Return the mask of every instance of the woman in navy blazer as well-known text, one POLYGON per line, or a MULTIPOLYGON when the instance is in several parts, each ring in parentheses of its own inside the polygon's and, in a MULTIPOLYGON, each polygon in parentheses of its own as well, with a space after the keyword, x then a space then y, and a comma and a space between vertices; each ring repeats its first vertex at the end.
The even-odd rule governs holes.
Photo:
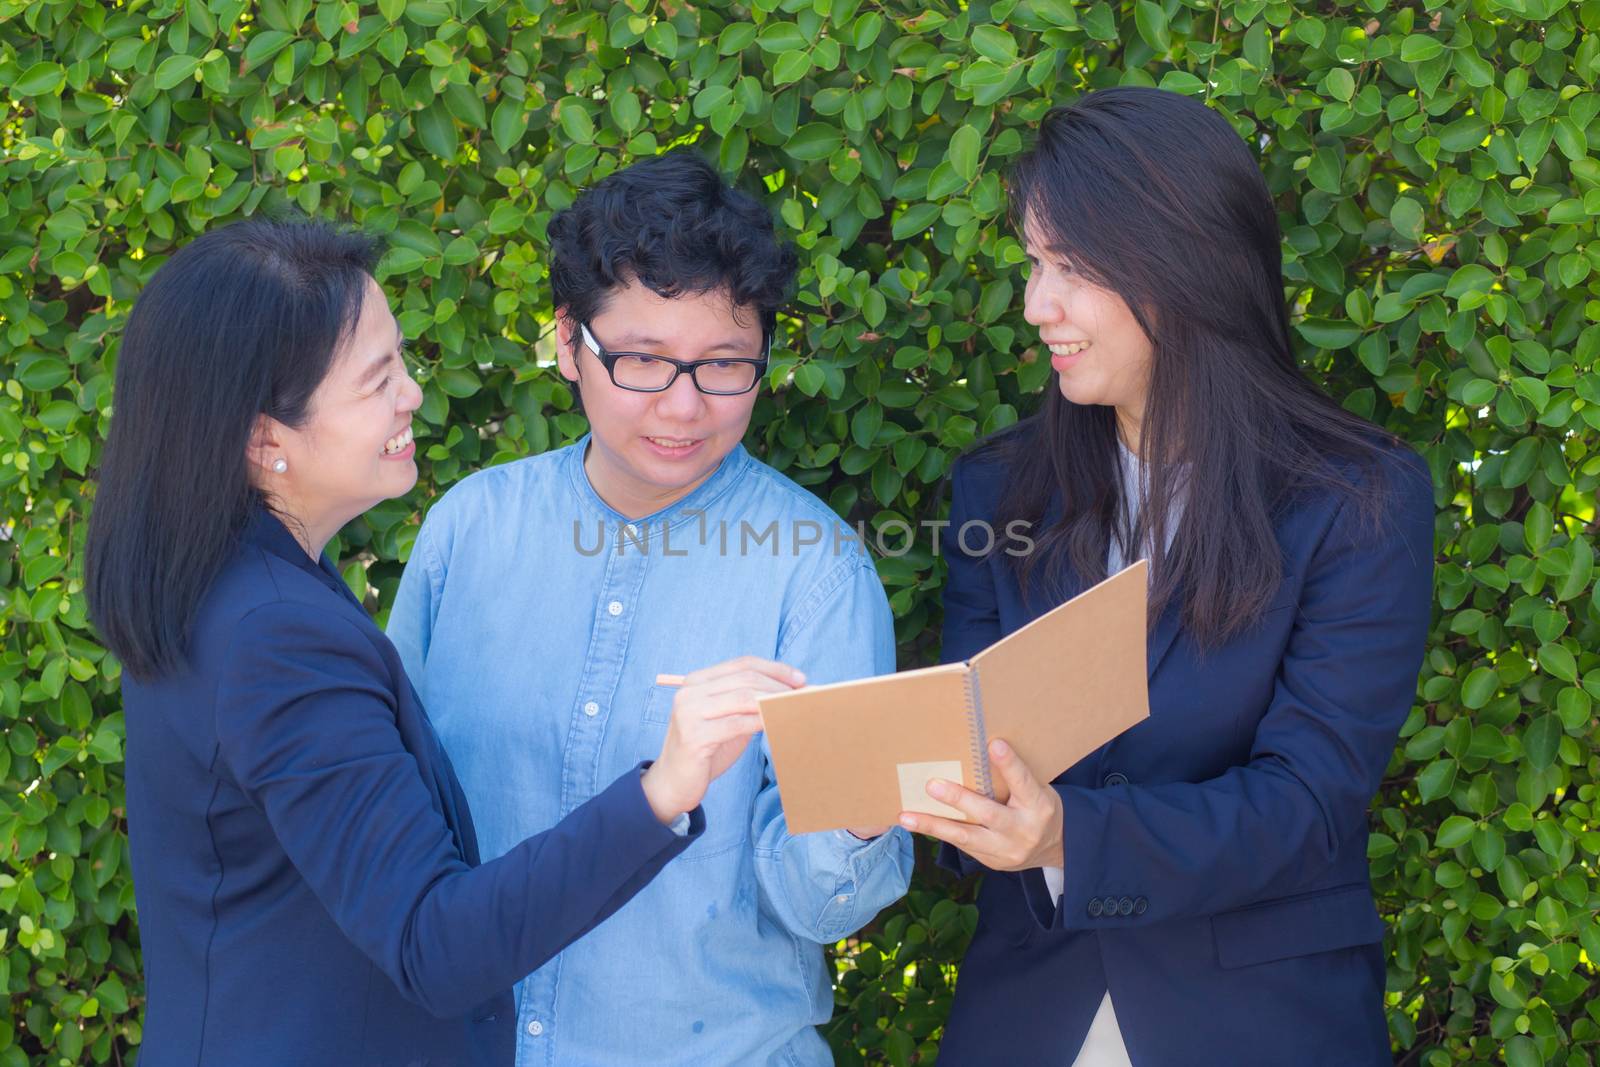
POLYGON ((156 271, 131 313, 117 359, 115 405, 88 542, 87 583, 97 626, 124 666, 127 812, 148 998, 140 1065, 451 1067, 513 1063, 512 985, 626 903, 703 828, 699 797, 760 725, 754 705, 676 715, 661 756, 574 805, 563 822, 481 866, 465 798, 395 652, 321 550, 338 530, 374 503, 406 493, 417 479, 409 422, 422 397, 404 366, 398 326, 370 273, 376 254, 371 240, 320 223, 243 222, 200 237, 156 271))
POLYGON ((1291 352, 1274 208, 1254 159, 1229 124, 1198 102, 1153 88, 1097 91, 1049 114, 1009 185, 1030 262, 1025 310, 1056 370, 1044 411, 957 463, 946 543, 944 658, 960 661, 1140 556, 1150 559, 1149 718, 1043 786, 997 738, 990 755, 1012 790, 1005 806, 946 782, 928 791, 967 814, 967 823, 908 812, 903 823, 946 841, 943 861, 961 871, 985 870, 978 927, 961 969, 940 1063, 1153 1067, 1388 1064, 1382 931, 1369 886, 1366 814, 1412 702, 1429 619, 1434 511, 1428 471, 1413 452, 1326 399, 1303 378, 1291 352))

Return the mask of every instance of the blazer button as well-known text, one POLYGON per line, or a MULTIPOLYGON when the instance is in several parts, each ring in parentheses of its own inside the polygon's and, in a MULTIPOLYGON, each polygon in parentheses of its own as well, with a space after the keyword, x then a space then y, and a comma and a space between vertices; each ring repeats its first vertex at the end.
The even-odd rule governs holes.
POLYGON ((1147 911, 1148 903, 1145 897, 1139 896, 1134 902, 1134 915, 1141 916, 1147 911))
POLYGON ((1135 904, 1132 898, 1124 896, 1118 902, 1118 906, 1117 910, 1119 915, 1125 917, 1132 915, 1135 908, 1135 904))
POLYGON ((1111 772, 1104 777, 1102 781, 1102 787, 1110 787, 1130 784, 1128 777, 1120 772, 1111 772))
POLYGON ((1103 912, 1103 904, 1100 898, 1091 898, 1087 906, 1088 915, 1092 918, 1098 918, 1102 916, 1103 912))
POLYGON ((1111 896, 1106 896, 1103 900, 1102 904, 1104 916, 1108 918, 1115 918, 1118 914, 1118 898, 1111 896))

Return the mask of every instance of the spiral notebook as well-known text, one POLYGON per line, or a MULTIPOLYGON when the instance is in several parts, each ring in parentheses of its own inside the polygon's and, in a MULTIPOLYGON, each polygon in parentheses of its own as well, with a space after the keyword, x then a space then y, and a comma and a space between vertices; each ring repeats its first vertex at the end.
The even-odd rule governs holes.
POLYGON ((902 810, 930 812, 960 819, 961 813, 928 797, 924 785, 933 776, 955 781, 1003 802, 1008 797, 1004 781, 989 767, 987 740, 998 736, 1010 743, 1038 779, 1047 782, 1148 715, 1146 656, 1147 563, 1140 560, 962 662, 761 697, 761 710, 789 830, 794 833, 893 824, 902 810))

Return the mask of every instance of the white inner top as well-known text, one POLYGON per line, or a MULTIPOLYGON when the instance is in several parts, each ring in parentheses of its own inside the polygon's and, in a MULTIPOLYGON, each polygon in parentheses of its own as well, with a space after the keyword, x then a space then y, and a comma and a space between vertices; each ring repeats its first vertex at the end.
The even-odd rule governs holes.
MULTIPOLYGON (((1101 1002, 1071 1067, 1132 1067, 1128 1052, 1120 1032, 1109 988, 1101 1002)), ((1118 445, 1122 471, 1125 531, 1129 537, 1138 520, 1141 495, 1142 464, 1136 455, 1123 444, 1119 436, 1118 445)), ((1059 902, 1064 886, 1064 868, 1047 866, 1040 869, 1052 899, 1059 902)), ((1113 535, 1107 554, 1107 574, 1115 574, 1127 565, 1122 540, 1113 535)), ((1167 536, 1169 545, 1178 518, 1174 515, 1168 525, 1167 536)), ((1147 556, 1142 546, 1135 560, 1147 556)))

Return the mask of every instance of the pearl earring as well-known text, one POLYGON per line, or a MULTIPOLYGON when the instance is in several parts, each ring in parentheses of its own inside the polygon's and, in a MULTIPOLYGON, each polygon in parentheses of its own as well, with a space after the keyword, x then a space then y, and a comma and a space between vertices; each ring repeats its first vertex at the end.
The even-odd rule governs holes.
POLYGON ((288 468, 288 464, 285 459, 279 458, 272 463, 271 468, 275 473, 281 474, 286 472, 288 468))

